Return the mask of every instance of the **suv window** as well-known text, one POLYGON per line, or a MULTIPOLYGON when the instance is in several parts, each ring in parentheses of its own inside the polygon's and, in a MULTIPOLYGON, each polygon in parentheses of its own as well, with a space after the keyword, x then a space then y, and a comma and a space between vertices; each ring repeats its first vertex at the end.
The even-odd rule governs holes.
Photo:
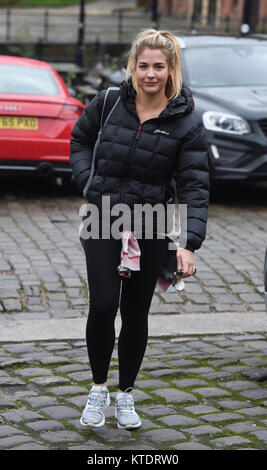
POLYGON ((190 85, 197 87, 224 86, 252 86, 259 85, 266 86, 267 68, 267 47, 262 46, 244 45, 225 46, 206 46, 188 49, 184 51, 184 54, 187 71, 189 77, 190 85))

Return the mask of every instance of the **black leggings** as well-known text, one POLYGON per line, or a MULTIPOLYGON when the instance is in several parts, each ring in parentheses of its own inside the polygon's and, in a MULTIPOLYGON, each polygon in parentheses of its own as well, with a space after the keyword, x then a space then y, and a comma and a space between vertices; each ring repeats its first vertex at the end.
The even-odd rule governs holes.
POLYGON ((92 371, 94 383, 99 384, 106 382, 111 358, 115 341, 115 318, 119 306, 121 315, 122 324, 118 342, 119 378, 119 388, 123 391, 133 386, 144 356, 148 337, 148 314, 157 280, 157 271, 164 258, 167 248, 166 239, 138 239, 141 252, 140 265, 140 271, 132 271, 131 278, 122 278, 119 274, 117 268, 120 263, 120 255, 122 244, 121 240, 111 239, 90 239, 83 243, 86 257, 90 305, 86 329, 86 338, 89 360, 92 371))

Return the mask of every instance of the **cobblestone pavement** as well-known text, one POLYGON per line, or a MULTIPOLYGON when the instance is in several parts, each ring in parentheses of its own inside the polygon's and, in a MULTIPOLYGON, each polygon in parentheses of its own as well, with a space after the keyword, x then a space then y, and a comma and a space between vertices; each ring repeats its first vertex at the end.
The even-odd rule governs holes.
MULTIPOLYGON (((135 395, 136 408, 143 420, 142 429, 135 431, 117 430, 112 406, 106 410, 107 421, 104 427, 97 429, 83 429, 78 422, 87 397, 91 378, 84 338, 17 342, 3 341, 0 346, 0 449, 138 449, 267 449, 266 332, 243 334, 230 334, 150 338, 144 361, 136 382, 135 395)), ((83 200, 72 192, 46 184, 12 182, 2 184, 0 191, 0 320, 20 320, 86 318, 88 305, 85 262, 78 238, 79 210, 83 200)), ((162 313, 178 314, 215 313, 219 316, 224 312, 256 313, 265 311, 263 296, 263 260, 266 246, 267 210, 264 204, 266 189, 254 188, 254 192, 232 193, 211 202, 206 240, 196 256, 197 275, 186 280, 185 291, 155 292, 150 314, 155 318, 162 313)), ((118 376, 117 351, 115 347, 111 365, 109 381, 112 400, 114 398, 118 376)))
MULTIPOLYGON (((18 191, 0 193, 0 318, 19 319, 73 318, 88 315, 88 298, 85 260, 78 236, 78 228, 81 220, 79 210, 84 201, 79 197, 44 185, 40 188, 31 181, 31 189, 19 185, 18 191)), ((205 313, 214 312, 265 312, 263 289, 263 263, 266 246, 267 216, 267 209, 263 202, 266 198, 266 191, 257 193, 262 202, 246 203, 246 192, 240 194, 240 200, 230 205, 226 202, 214 202, 210 204, 207 236, 201 248, 195 255, 197 270, 196 276, 187 278, 185 289, 179 293, 174 289, 164 293, 156 289, 151 308, 151 314, 164 313, 188 314, 199 312, 205 313)))
POLYGON ((140 429, 133 431, 117 429, 114 414, 114 400, 118 379, 117 344, 113 353, 108 382, 111 395, 111 405, 106 411, 106 424, 100 428, 85 428, 80 425, 79 418, 87 398, 91 375, 87 360, 85 341, 50 341, 15 343, 3 343, 0 348, 0 449, 25 449, 114 450, 118 449, 138 450, 227 449, 267 449, 267 392, 266 388, 267 370, 266 366, 267 334, 228 335, 170 338, 149 341, 142 367, 137 378, 134 393, 136 410, 140 413, 143 423, 140 429))

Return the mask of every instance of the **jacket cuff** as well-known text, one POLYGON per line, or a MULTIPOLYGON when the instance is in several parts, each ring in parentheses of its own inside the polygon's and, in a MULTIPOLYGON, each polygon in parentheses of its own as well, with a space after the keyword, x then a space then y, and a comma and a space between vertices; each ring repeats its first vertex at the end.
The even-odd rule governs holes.
POLYGON ((190 243, 187 243, 185 247, 185 249, 186 249, 194 253, 195 249, 190 243))

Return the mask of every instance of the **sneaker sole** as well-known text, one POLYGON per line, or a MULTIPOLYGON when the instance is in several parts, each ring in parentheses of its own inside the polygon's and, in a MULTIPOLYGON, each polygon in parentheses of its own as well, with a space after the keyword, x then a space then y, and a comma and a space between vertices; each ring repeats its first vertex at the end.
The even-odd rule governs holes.
POLYGON ((95 424, 97 423, 84 423, 81 417, 80 419, 80 424, 85 427, 102 427, 105 423, 105 418, 99 423, 95 424))
POLYGON ((140 428, 142 425, 142 421, 138 422, 137 424, 133 425, 121 425, 118 423, 117 422, 117 427, 120 429, 133 429, 140 428))

